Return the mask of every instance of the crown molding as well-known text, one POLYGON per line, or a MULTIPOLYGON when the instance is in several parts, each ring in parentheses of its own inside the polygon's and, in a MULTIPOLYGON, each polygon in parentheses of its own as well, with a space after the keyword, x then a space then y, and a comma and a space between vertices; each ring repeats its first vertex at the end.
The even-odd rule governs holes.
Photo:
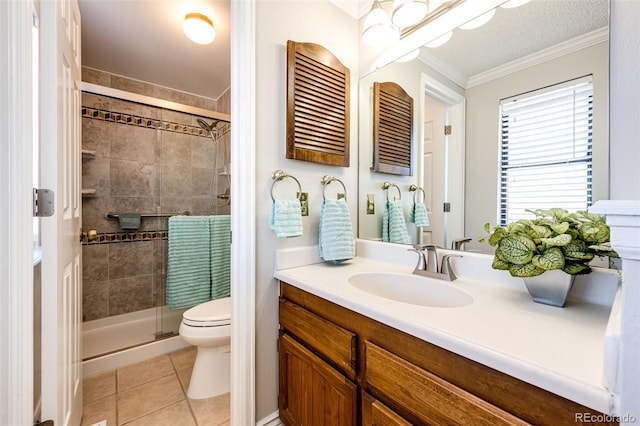
POLYGON ((465 89, 468 80, 468 76, 460 71, 456 68, 441 60, 434 55, 425 50, 429 48, 421 48, 418 59, 444 76, 461 87, 465 89))
POLYGON ((510 74, 550 60, 608 40, 609 38, 609 27, 603 27, 598 29, 534 53, 483 72, 470 76, 466 82, 462 86, 466 89, 485 83, 510 74))

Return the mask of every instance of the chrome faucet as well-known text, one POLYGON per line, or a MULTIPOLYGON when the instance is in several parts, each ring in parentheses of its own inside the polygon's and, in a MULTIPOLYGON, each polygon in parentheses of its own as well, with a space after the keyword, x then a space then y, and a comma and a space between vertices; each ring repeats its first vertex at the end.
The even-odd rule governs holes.
POLYGON ((454 250, 462 250, 465 243, 471 242, 473 240, 470 238, 464 238, 462 239, 457 239, 452 241, 452 247, 450 247, 454 250))
POLYGON ((441 264, 439 268, 437 262, 438 258, 436 245, 428 244, 430 245, 415 245, 408 251, 415 251, 418 255, 418 261, 413 273, 414 274, 449 281, 453 281, 457 279, 456 275, 451 267, 450 262, 450 257, 462 257, 461 255, 453 254, 443 255, 441 264))

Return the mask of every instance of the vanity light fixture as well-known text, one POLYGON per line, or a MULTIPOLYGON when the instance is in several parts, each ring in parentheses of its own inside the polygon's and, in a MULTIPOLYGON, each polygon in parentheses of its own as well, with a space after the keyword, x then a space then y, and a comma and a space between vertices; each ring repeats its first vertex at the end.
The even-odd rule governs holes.
POLYGON ((411 26, 421 21, 426 16, 429 11, 429 6, 427 0, 394 0, 393 7, 392 17, 391 19, 394 25, 398 27, 406 27, 411 26))
POLYGON ((183 25, 183 30, 187 37, 196 43, 205 45, 206 44, 210 44, 214 40, 216 35, 213 23, 208 17, 202 14, 193 12, 186 14, 183 25))
POLYGON ((369 45, 386 45, 399 39, 400 29, 406 27, 414 25, 424 19, 429 11, 429 6, 427 0, 393 0, 392 13, 390 18, 388 13, 382 8, 382 3, 390 3, 392 0, 374 0, 372 7, 365 19, 362 36, 363 43, 369 45))
POLYGON ((393 25, 389 16, 382 8, 379 0, 374 0, 372 7, 365 20, 362 36, 362 40, 364 44, 372 46, 381 45, 387 45, 399 39, 399 29, 393 25))

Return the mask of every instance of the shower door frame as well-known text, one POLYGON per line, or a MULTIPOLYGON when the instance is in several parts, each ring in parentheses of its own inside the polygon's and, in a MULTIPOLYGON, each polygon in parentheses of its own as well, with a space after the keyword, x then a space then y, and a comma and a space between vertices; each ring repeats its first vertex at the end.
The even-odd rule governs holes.
MULTIPOLYGON (((161 110, 169 110, 190 115, 231 123, 230 115, 228 114, 183 104, 126 91, 83 81, 81 84, 81 92, 134 103, 158 108, 161 110)), ((164 322, 165 317, 164 308, 167 306, 161 305, 156 305, 157 301, 154 299, 154 308, 156 312, 156 328, 155 332, 156 340, 175 335, 177 335, 177 328, 173 330, 166 330, 164 322), (161 318, 161 322, 158 323, 157 317, 161 318)), ((138 344, 144 344, 153 342, 153 340, 140 342, 138 344)), ((177 312, 181 319, 181 312, 177 312)), ((125 347, 118 349, 119 350, 126 349, 126 345, 125 347)), ((102 319, 107 319, 111 317, 106 317, 102 319)))

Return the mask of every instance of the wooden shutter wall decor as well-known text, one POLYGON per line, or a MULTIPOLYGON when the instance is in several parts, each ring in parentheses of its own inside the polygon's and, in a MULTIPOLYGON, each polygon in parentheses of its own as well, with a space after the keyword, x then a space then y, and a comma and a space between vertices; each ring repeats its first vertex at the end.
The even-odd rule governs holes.
POLYGON ((286 158, 349 167, 349 109, 350 97, 349 70, 330 52, 322 46, 312 43, 300 43, 289 40, 287 44, 287 139, 286 158))
POLYGON ((402 175, 412 176, 413 117, 413 99, 397 84, 393 82, 374 82, 373 135, 373 171, 402 175))

